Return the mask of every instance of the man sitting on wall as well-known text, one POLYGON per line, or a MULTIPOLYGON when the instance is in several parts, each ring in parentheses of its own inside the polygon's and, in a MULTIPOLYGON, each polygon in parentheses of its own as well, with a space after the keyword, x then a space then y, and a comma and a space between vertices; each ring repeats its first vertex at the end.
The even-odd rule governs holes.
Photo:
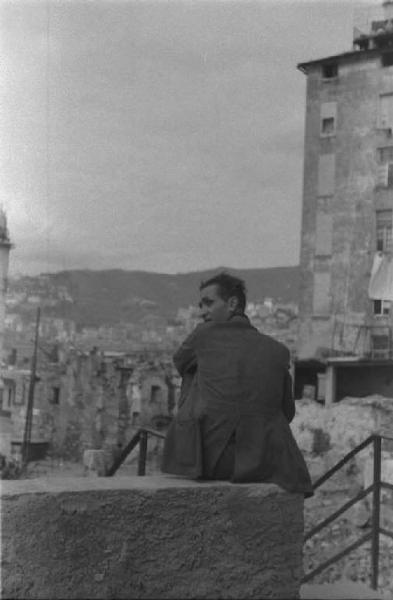
POLYGON ((174 356, 174 364, 183 378, 178 411, 170 426, 165 440, 162 471, 198 479, 229 480, 233 482, 272 482, 291 492, 299 492, 309 496, 313 494, 310 477, 306 465, 289 426, 295 412, 289 368, 289 351, 285 346, 272 338, 257 331, 244 313, 246 302, 245 286, 243 281, 224 272, 200 284, 200 313, 203 320, 182 344, 174 356))

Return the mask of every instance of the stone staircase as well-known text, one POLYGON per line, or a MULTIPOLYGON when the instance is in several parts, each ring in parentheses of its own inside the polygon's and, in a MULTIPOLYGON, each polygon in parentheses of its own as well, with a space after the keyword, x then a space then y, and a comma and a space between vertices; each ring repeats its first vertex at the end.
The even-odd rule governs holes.
POLYGON ((393 600, 393 595, 391 594, 373 590, 366 584, 343 579, 334 583, 316 584, 302 584, 300 591, 300 598, 303 600, 393 600))

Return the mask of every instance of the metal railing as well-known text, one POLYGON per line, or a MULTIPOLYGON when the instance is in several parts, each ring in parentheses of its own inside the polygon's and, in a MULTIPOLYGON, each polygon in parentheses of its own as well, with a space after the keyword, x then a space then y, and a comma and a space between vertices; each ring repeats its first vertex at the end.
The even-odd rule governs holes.
MULTIPOLYGON (((393 491, 393 484, 381 480, 382 446, 382 440, 387 440, 393 442, 393 438, 377 434, 373 434, 348 453, 344 457, 313 484, 314 491, 330 478, 363 449, 372 444, 373 448, 373 483, 350 500, 328 517, 315 526, 304 535, 304 543, 339 517, 347 510, 372 492, 372 508, 371 531, 306 574, 302 579, 302 583, 306 583, 318 574, 371 539, 371 586, 375 591, 378 587, 379 561, 379 536, 382 534, 393 539, 393 533, 382 527, 380 523, 381 509, 381 489, 384 488, 393 491)), ((137 431, 107 471, 105 476, 113 476, 133 449, 139 444, 138 469, 136 473, 140 476, 145 476, 146 470, 148 435, 164 439, 166 435, 152 428, 144 427, 137 431)))
POLYGON ((112 465, 108 469, 105 476, 113 476, 133 449, 139 444, 138 470, 137 473, 140 476, 144 476, 146 472, 147 449, 148 435, 151 435, 160 438, 165 438, 165 434, 153 429, 147 427, 143 427, 138 430, 131 439, 130 441, 124 448, 120 454, 114 461, 112 465))
POLYGON ((373 434, 357 446, 313 484, 314 491, 340 469, 359 452, 371 444, 373 445, 373 483, 350 500, 332 514, 306 533, 304 537, 304 543, 322 529, 334 521, 352 506, 372 492, 372 508, 371 531, 364 535, 358 540, 347 547, 303 576, 302 583, 307 582, 325 569, 365 543, 371 540, 371 587, 376 591, 378 587, 379 561, 379 538, 381 534, 393 539, 393 533, 380 526, 381 500, 381 488, 393 490, 393 484, 381 480, 382 440, 393 441, 393 438, 383 435, 373 434))

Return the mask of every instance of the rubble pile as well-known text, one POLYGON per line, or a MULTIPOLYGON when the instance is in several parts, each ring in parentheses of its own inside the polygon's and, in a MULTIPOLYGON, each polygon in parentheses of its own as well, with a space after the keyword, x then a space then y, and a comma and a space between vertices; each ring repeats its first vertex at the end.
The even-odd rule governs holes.
MULTIPOLYGON (((347 453, 373 433, 379 433, 393 438, 393 400, 376 394, 362 398, 347 397, 327 408, 310 400, 296 401, 296 415, 291 425, 295 437, 304 455, 314 481, 340 460, 347 453)), ((305 528, 306 532, 341 507, 358 492, 372 483, 373 452, 371 444, 315 491, 315 496, 305 501, 305 528)), ((304 569, 308 572, 333 556, 371 530, 371 494, 365 500, 356 504, 335 521, 306 542, 304 548, 304 569)), ((313 578, 313 583, 333 583, 344 578, 370 585, 371 567, 370 543, 366 543, 313 578)), ((393 539, 380 535, 380 569, 379 582, 380 590, 393 597, 393 539)), ((393 442, 382 441, 382 479, 393 483, 393 442)), ((393 492, 382 491, 381 525, 393 533, 393 492)))
MULTIPOLYGON (((370 531, 370 522, 359 521, 356 511, 350 509, 344 513, 340 519, 327 527, 305 542, 304 549, 304 568, 306 573, 310 571, 354 542, 370 531)), ((311 583, 332 583, 345 579, 364 583, 370 586, 371 568, 371 543, 367 542, 314 577, 311 583)), ((346 494, 337 492, 332 494, 320 491, 312 498, 305 501, 305 531, 308 531, 343 505, 348 498, 346 494)), ((385 598, 393 598, 393 540, 381 534, 380 540, 379 575, 379 590, 383 592, 385 598)), ((393 531, 392 524, 389 529, 393 531)))
POLYGON ((296 414, 291 427, 299 445, 304 452, 313 453, 314 434, 315 430, 321 429, 330 435, 330 447, 335 447, 341 454, 349 451, 372 433, 377 432, 393 437, 393 398, 387 398, 376 394, 361 398, 347 397, 329 407, 325 407, 319 403, 306 400, 296 401, 296 414))
MULTIPOLYGON (((379 433, 393 438, 393 399, 374 394, 363 398, 347 397, 329 407, 325 407, 319 403, 308 400, 300 400, 296 402, 296 415, 291 425, 294 436, 306 459, 313 479, 317 478, 338 462, 341 458, 373 433, 379 433)), ((362 451, 342 469, 341 473, 334 476, 337 486, 352 487, 356 482, 363 487, 365 473, 369 468, 372 457, 372 445, 362 451)), ((383 462, 393 460, 393 442, 383 441, 383 462)))

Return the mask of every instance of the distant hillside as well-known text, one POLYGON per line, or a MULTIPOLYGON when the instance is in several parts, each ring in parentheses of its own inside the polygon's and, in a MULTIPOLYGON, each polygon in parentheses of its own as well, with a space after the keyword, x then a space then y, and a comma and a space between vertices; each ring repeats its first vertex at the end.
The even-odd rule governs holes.
MULTIPOLYGON (((79 270, 65 271, 44 275, 45 284, 42 284, 43 276, 24 278, 15 283, 20 290, 22 283, 24 289, 33 293, 40 289, 51 289, 66 288, 75 302, 61 302, 49 311, 58 316, 66 316, 74 319, 77 324, 87 326, 96 326, 102 324, 112 324, 124 321, 136 321, 148 314, 156 314, 167 318, 174 317, 179 307, 187 307, 197 302, 199 283, 223 269, 217 268, 212 270, 172 275, 140 271, 108 270, 97 271, 89 270, 79 270)), ((238 269, 226 268, 225 270, 244 279, 248 290, 248 301, 262 301, 267 296, 284 303, 292 302, 298 303, 299 266, 259 269, 238 269)))

